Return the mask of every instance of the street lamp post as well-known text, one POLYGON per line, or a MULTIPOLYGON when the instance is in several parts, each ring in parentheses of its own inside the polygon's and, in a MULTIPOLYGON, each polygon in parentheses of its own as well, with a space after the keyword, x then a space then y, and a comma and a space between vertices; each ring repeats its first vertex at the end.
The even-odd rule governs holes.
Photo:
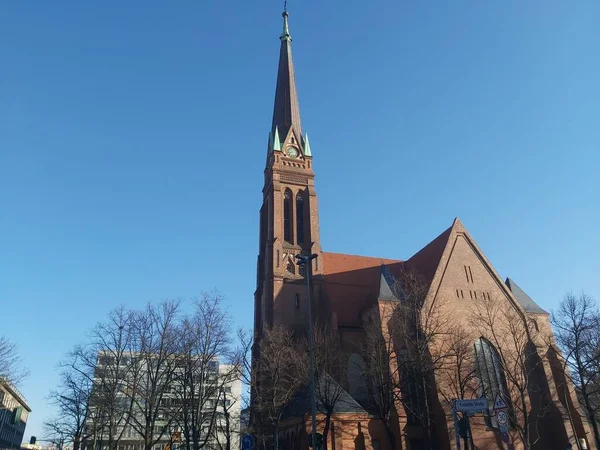
POLYGON ((312 260, 317 258, 318 254, 313 254, 311 255, 295 255, 299 263, 305 267, 307 291, 308 311, 308 339, 309 337, 310 383, 311 409, 312 423, 312 446, 313 450, 316 450, 317 445, 316 432, 316 410, 315 387, 314 360, 314 349, 313 336, 312 313, 310 278, 312 263, 311 265, 312 260))

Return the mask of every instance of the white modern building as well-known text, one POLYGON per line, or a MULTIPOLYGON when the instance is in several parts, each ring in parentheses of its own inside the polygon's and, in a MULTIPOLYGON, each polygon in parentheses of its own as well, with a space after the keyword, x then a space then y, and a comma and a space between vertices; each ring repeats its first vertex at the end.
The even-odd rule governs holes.
POLYGON ((31 410, 21 393, 13 386, 4 380, 0 380, 0 449, 19 449, 23 440, 27 419, 31 410))
MULTIPOLYGON (((190 395, 189 385, 185 384, 185 368, 177 366, 174 374, 168 377, 169 385, 164 388, 153 432, 154 443, 153 450, 175 450, 185 448, 185 438, 186 422, 190 424, 190 410, 195 409, 195 422, 200 430, 200 438, 207 443, 203 448, 210 450, 225 450, 228 435, 231 449, 240 449, 240 424, 242 389, 241 379, 232 365, 220 364, 218 360, 211 360, 205 369, 199 371, 206 380, 196 380, 193 384, 196 394, 190 395), (198 400, 195 405, 189 404, 192 397, 198 400)), ((114 421, 117 425, 116 432, 112 435, 118 438, 117 450, 144 450, 144 441, 134 423, 134 416, 141 419, 143 412, 139 409, 145 400, 138 398, 131 399, 131 392, 144 390, 138 387, 133 389, 131 378, 141 379, 143 384, 146 380, 143 370, 129 370, 126 365, 136 359, 136 355, 129 355, 119 363, 119 370, 111 373, 121 372, 118 382, 122 404, 137 405, 124 410, 114 421)), ((83 445, 84 450, 108 450, 108 434, 99 415, 90 414, 89 428, 98 430, 83 445)), ((106 372, 110 371, 111 357, 102 353, 98 358, 97 375, 94 383, 97 389, 101 389, 103 383, 111 383, 113 380, 106 380, 106 372)), ((91 408, 96 408, 92 403, 91 408)))

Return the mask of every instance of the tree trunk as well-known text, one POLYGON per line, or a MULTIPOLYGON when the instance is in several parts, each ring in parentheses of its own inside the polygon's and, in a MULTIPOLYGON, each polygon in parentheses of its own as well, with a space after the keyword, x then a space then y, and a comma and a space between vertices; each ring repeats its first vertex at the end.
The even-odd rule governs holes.
POLYGON ((200 448, 200 439, 198 427, 195 425, 194 424, 192 433, 193 441, 193 449, 195 450, 199 450, 200 448))
POLYGON ((323 433, 323 450, 327 450, 328 444, 328 434, 330 429, 331 421, 331 412, 326 415, 325 421, 325 425, 323 433))
POLYGON ((584 400, 589 421, 593 431, 597 449, 600 449, 600 435, 598 427, 598 422, 595 416, 593 407, 592 406, 587 392, 584 396, 584 400))
POLYGON ((189 423, 187 419, 187 415, 184 416, 183 425, 185 444, 186 450, 191 450, 190 431, 189 423))
POLYGON ((520 394, 523 414, 523 419, 524 423, 523 430, 524 439, 523 440, 524 448, 528 450, 531 448, 529 428, 529 421, 527 405, 525 396, 522 391, 520 394))
MULTIPOLYGON (((432 428, 431 417, 429 405, 429 398, 427 384, 426 375, 422 373, 422 383, 423 395, 425 410, 425 417, 424 424, 426 429, 427 443, 428 449, 433 449, 432 428)), ((465 447, 466 450, 469 447, 465 447)))
POLYGON ((152 427, 146 426, 146 427, 144 435, 144 450, 152 450, 153 444, 152 446, 152 441, 153 431, 152 427))
POLYGON ((396 438, 387 420, 385 420, 384 423, 385 428, 388 439, 390 445, 390 449, 392 450, 396 450, 396 438))
POLYGON ((279 450, 279 439, 278 435, 279 425, 277 422, 274 426, 273 445, 274 450, 279 450))
POLYGON ((229 411, 225 410, 225 421, 226 431, 225 429, 226 437, 225 435, 226 441, 226 450, 231 450, 231 431, 230 420, 229 411))

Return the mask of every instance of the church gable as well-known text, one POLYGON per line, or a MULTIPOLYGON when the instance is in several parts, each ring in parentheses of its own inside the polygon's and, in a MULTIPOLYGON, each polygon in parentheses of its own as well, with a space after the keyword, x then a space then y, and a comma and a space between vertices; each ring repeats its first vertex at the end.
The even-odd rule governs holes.
POLYGON ((428 296, 429 301, 436 301, 440 307, 448 310, 448 314, 452 314, 459 321, 468 321, 471 310, 476 303, 486 300, 510 302, 511 306, 524 314, 523 310, 494 268, 459 220, 455 219, 444 250, 431 284, 428 296))

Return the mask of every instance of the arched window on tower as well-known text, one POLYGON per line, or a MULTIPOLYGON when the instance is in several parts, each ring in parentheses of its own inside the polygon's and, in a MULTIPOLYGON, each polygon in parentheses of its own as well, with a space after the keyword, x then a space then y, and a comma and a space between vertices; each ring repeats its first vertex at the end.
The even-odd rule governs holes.
POLYGON ((293 197, 291 191, 287 188, 284 193, 284 202, 283 208, 284 224, 284 240, 289 243, 293 245, 292 220, 292 202, 293 197))
POLYGON ((304 200, 303 195, 300 191, 296 197, 296 214, 297 228, 296 226, 297 232, 297 244, 303 244, 304 242, 304 200))
MULTIPOLYGON (((494 346, 486 339, 482 337, 477 340, 474 347, 475 353, 476 371, 479 382, 479 387, 478 392, 479 396, 487 398, 490 409, 498 395, 499 395, 510 408, 510 400, 505 376, 500 356, 494 346)), ((498 426, 493 421, 491 417, 487 416, 486 419, 488 426, 498 426)))

